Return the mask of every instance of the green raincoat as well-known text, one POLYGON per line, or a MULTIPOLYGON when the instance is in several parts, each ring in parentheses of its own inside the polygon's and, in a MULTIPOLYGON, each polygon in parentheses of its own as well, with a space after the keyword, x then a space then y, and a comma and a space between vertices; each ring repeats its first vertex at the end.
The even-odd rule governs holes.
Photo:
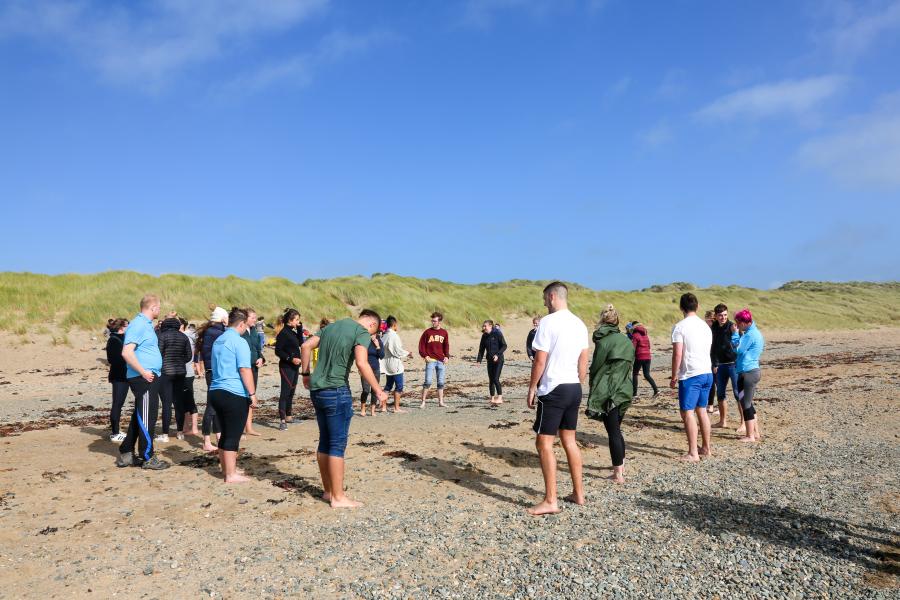
POLYGON ((586 413, 589 418, 600 419, 614 407, 618 407, 621 416, 631 404, 633 391, 632 378, 632 369, 635 357, 634 347, 629 339, 614 326, 603 324, 593 334, 595 349, 590 367, 588 407, 586 413))

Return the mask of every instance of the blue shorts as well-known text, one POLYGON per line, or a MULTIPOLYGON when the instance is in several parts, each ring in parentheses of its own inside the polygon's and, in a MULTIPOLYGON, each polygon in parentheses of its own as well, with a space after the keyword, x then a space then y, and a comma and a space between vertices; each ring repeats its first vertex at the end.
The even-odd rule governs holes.
POLYGON ((383 388, 385 392, 389 392, 394 391, 399 393, 404 391, 404 373, 400 373, 395 375, 387 375, 386 380, 385 386, 383 388))
POLYGON ((311 399, 314 407, 320 434, 320 438, 317 451, 322 454, 343 458, 346 449, 350 424, 354 412, 353 399, 348 387, 311 390, 311 399))
POLYGON ((697 408, 706 408, 708 404, 709 396, 713 380, 712 373, 707 373, 678 381, 678 390, 679 406, 681 411, 691 411, 697 408))

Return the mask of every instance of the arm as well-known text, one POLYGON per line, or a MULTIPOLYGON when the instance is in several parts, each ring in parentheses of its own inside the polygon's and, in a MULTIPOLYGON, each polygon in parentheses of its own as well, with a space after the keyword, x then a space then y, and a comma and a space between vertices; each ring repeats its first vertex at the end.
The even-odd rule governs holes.
POLYGON ((376 357, 380 359, 385 359, 385 347, 382 340, 381 340, 376 337, 375 343, 376 347, 376 357))
POLYGON ((532 409, 535 407, 535 398, 538 385, 545 369, 548 355, 546 351, 537 350, 532 365, 528 391, 527 396, 527 406, 532 409))
POLYGON ((155 374, 152 372, 144 369, 137 359, 135 353, 136 344, 128 344, 123 347, 122 353, 122 357, 129 366, 140 374, 146 381, 151 382, 155 380, 155 374))
POLYGON ((445 337, 444 335, 444 340, 442 345, 443 349, 444 357, 444 361, 445 363, 449 361, 450 356, 449 333, 445 337))
POLYGON ((242 382, 250 397, 252 407, 257 407, 258 404, 256 396, 256 392, 253 381, 252 370, 249 368, 239 368, 239 372, 242 382))
POLYGON ((319 346, 320 337, 313 335, 301 345, 301 368, 302 380, 305 388, 309 389, 309 368, 312 351, 319 346))
POLYGON ((426 358, 427 356, 426 349, 427 329, 420 337, 418 350, 421 358, 426 358))
POLYGON ((670 382, 670 387, 675 388, 677 384, 677 374, 683 358, 683 342, 673 342, 672 364, 672 368, 670 382))
POLYGON ((382 402, 387 401, 388 395, 383 390, 373 372, 371 367, 368 362, 368 349, 360 345, 354 346, 354 357, 357 368, 361 376, 371 387, 374 395, 382 402))
POLYGON ((190 339, 183 335, 182 336, 182 351, 183 361, 181 362, 187 363, 192 360, 192 351, 190 339))
POLYGON ((499 336, 500 338, 500 343, 499 354, 504 354, 507 348, 507 344, 505 340, 505 338, 501 332, 499 336))
POLYGON ((589 351, 588 347, 581 351, 578 362, 578 370, 580 382, 584 384, 587 374, 587 366, 589 351))
POLYGON ((482 360, 485 352, 486 340, 486 336, 483 334, 480 341, 479 348, 476 360, 479 364, 482 360))

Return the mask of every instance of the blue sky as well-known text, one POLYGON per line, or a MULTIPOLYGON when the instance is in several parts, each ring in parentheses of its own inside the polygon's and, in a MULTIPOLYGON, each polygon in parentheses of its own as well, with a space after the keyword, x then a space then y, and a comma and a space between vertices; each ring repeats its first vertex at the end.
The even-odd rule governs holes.
POLYGON ((304 278, 387 272, 465 282, 561 278, 603 289, 631 289, 672 281, 771 287, 791 279, 900 280, 900 0, 760 2, 580 0, 395 0, 382 2, 327 0, 162 0, 155 2, 0 0, 0 191, 7 223, 0 241, 0 270, 54 273, 130 269, 145 272, 304 278))

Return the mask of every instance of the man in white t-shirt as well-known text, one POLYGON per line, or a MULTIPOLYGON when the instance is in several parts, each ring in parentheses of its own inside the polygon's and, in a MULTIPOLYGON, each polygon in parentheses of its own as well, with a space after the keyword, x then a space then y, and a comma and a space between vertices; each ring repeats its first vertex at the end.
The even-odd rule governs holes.
POLYGON ((711 456, 711 427, 706 409, 712 382, 712 370, 710 350, 712 343, 712 333, 710 328, 696 313, 700 305, 695 295, 687 292, 680 298, 680 305, 684 318, 674 326, 672 333, 673 354, 670 388, 678 388, 679 406, 688 441, 688 453, 679 459, 694 463, 700 460, 700 455, 711 456), (698 420, 703 443, 702 449, 698 451, 697 439, 698 429, 698 420))
POLYGON ((537 396, 537 413, 533 429, 537 435, 536 444, 545 484, 545 496, 543 501, 529 509, 528 513, 533 516, 558 513, 556 473, 556 460, 553 447, 557 433, 565 452, 573 485, 573 493, 565 499, 579 505, 585 504, 582 477, 582 457, 575 438, 578 413, 582 397, 582 385, 587 373, 589 340, 587 328, 582 321, 567 309, 567 288, 562 282, 552 282, 543 291, 544 303, 550 314, 540 321, 531 347, 535 350, 527 399, 528 407, 534 409, 537 396))

